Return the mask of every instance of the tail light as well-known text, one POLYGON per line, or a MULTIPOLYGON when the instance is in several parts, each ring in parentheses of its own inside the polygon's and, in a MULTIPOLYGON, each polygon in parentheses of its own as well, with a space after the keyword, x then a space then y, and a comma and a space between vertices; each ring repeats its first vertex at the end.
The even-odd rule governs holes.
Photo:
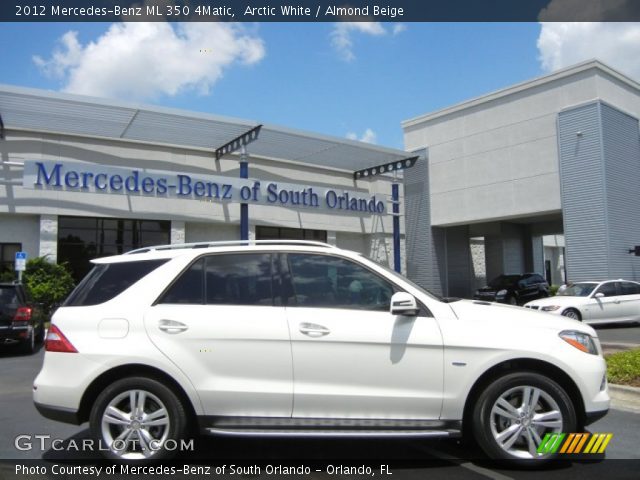
POLYGON ((50 352, 73 353, 77 353, 76 349, 63 334, 55 325, 51 325, 50 329, 48 331, 45 341, 45 351, 50 352))
POLYGON ((14 322, 27 322, 31 320, 32 314, 32 309, 29 307, 19 307, 16 311, 16 312, 13 319, 14 322))

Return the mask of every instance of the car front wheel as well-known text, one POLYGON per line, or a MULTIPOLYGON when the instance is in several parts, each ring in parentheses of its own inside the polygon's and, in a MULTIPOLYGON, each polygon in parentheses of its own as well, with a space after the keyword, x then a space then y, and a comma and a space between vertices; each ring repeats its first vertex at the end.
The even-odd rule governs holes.
POLYGON ((581 320, 581 316, 579 312, 573 308, 569 308, 562 312, 562 315, 576 320, 581 320))
POLYGON ((576 413, 570 398, 562 387, 548 377, 532 372, 511 373, 492 382, 480 395, 473 411, 473 431, 478 444, 491 459, 528 460, 544 461, 550 458, 549 454, 538 453, 538 449, 546 434, 575 431, 577 427, 576 413))
POLYGON ((103 454, 110 459, 134 462, 142 462, 170 458, 173 453, 171 446, 184 437, 186 433, 187 416, 181 402, 171 389, 154 379, 142 377, 132 377, 117 381, 105 388, 95 401, 90 417, 90 425, 92 434, 100 446, 103 454))

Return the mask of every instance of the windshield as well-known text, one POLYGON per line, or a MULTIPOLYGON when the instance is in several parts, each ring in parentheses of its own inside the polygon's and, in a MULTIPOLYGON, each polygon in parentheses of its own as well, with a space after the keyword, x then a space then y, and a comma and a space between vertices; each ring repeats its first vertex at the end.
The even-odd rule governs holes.
POLYGON ((592 283, 575 283, 571 284, 568 284, 564 290, 558 291, 557 296, 574 296, 585 297, 591 294, 597 285, 598 284, 592 283))
POLYGON ((499 288, 512 286, 512 285, 516 284, 520 277, 519 275, 500 275, 489 282, 488 286, 495 288, 499 288))
POLYGON ((15 287, 11 286, 8 287, 3 285, 0 289, 0 305, 10 305, 17 304, 18 302, 16 291, 15 287))

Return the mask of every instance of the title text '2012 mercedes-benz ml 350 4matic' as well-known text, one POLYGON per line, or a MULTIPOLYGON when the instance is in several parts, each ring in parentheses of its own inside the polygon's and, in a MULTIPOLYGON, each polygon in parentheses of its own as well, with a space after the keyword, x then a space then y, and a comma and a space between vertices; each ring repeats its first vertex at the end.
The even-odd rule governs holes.
POLYGON ((276 435, 454 437, 469 432, 490 458, 546 461, 551 455, 537 452, 545 433, 578 431, 607 412, 609 405, 605 363, 595 330, 577 321, 511 306, 438 297, 362 255, 317 242, 269 241, 247 243, 233 242, 152 247, 94 261, 95 266, 54 315, 47 337, 44 364, 34 383, 35 406, 45 417, 77 424, 86 422, 104 454, 111 459, 139 462, 170 457, 174 450, 164 447, 198 432, 225 435, 276 435))

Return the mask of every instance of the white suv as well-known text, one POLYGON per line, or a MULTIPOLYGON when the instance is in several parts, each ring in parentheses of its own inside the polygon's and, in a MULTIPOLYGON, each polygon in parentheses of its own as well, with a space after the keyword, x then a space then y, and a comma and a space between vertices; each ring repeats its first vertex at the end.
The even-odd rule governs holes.
POLYGON ((34 401, 42 416, 77 424, 88 421, 92 432, 107 457, 120 460, 143 461, 171 456, 168 442, 187 438, 193 427, 210 434, 454 437, 470 431, 490 458, 548 460, 536 450, 547 432, 575 432, 607 413, 609 404, 604 361, 595 330, 577 321, 499 304, 436 297, 401 276, 356 253, 314 242, 278 242, 195 244, 153 247, 94 261, 95 266, 55 315, 47 337, 44 364, 34 384, 34 401))

